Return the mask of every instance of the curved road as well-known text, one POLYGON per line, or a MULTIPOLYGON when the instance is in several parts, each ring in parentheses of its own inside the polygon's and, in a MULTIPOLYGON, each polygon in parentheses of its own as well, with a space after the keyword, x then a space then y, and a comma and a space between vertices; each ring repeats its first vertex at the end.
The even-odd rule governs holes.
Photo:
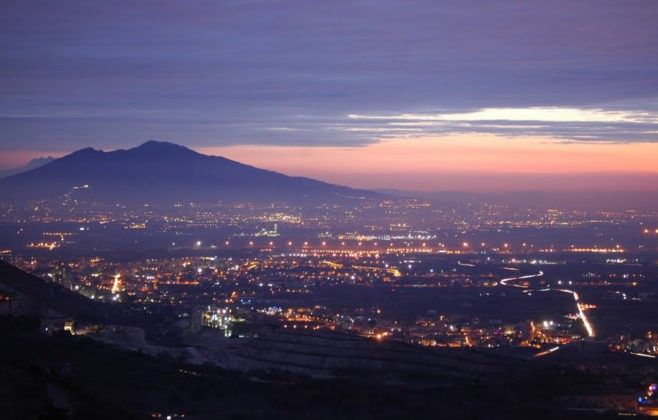
MULTIPOLYGON (((578 316, 582 321, 587 333, 590 338, 595 336, 595 332, 593 327, 586 315, 584 310, 584 306, 580 301, 579 295, 576 291, 565 289, 542 289, 541 291, 557 290, 564 293, 568 293, 572 295, 576 304, 578 311, 578 316)), ((544 275, 544 271, 540 271, 536 274, 505 278, 500 280, 500 285, 509 286, 530 290, 527 286, 518 284, 510 283, 517 280, 521 280, 539 277, 544 275)))

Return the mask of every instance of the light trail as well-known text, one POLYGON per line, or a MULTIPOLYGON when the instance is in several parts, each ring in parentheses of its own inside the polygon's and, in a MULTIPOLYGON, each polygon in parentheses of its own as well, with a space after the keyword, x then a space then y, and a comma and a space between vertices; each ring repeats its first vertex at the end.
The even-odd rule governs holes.
MULTIPOLYGON (((545 291, 556 290, 562 292, 572 294, 578 310, 578 316, 582 321, 587 333, 588 337, 595 337, 595 332, 593 326, 587 317, 584 306, 580 301, 580 296, 576 291, 565 289, 547 289, 542 289, 537 291, 545 291)), ((543 271, 540 271, 536 274, 506 278, 499 281, 503 286, 511 286, 524 289, 527 291, 531 291, 528 286, 510 283, 514 281, 539 277, 544 275, 543 271)))
POLYGON ((121 275, 120 274, 116 274, 114 277, 114 280, 113 285, 111 291, 112 294, 116 294, 120 292, 121 288, 121 283, 120 279, 121 275))
POLYGON ((534 357, 542 357, 547 355, 560 349, 560 346, 556 346, 556 347, 551 348, 542 352, 535 354, 534 357))
POLYGON ((457 261, 457 263, 459 266, 468 267, 475 267, 475 265, 473 264, 467 263, 463 263, 459 261, 457 261))
POLYGON ((507 286, 511 286, 519 288, 527 289, 528 287, 523 285, 513 284, 509 284, 510 281, 513 281, 526 279, 540 277, 544 275, 544 271, 539 271, 538 273, 530 275, 526 275, 522 276, 505 278, 500 280, 500 284, 507 286))
POLYGON ((585 313, 583 304, 580 302, 580 298, 578 293, 572 290, 564 289, 554 289, 562 292, 572 294, 578 310, 580 319, 581 319, 589 337, 594 337, 595 333, 594 329, 592 325, 588 319, 585 313))
POLYGON ((642 357, 655 359, 657 357, 654 355, 644 353, 630 352, 628 353, 635 356, 639 356, 642 357))

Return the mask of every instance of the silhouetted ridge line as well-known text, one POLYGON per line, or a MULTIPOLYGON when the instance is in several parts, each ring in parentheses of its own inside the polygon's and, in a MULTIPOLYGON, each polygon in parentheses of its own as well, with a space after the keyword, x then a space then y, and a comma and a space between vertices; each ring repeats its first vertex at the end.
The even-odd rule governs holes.
POLYGON ((379 195, 377 193, 340 186, 302 177, 293 177, 243 164, 223 157, 204 155, 185 147, 171 143, 151 140, 134 148, 106 152, 90 148, 82 149, 29 171, 0 180, 0 192, 7 201, 19 202, 28 200, 61 199, 66 196, 76 200, 112 204, 165 204, 195 202, 242 201, 298 201, 302 200, 325 201, 360 198, 379 195))

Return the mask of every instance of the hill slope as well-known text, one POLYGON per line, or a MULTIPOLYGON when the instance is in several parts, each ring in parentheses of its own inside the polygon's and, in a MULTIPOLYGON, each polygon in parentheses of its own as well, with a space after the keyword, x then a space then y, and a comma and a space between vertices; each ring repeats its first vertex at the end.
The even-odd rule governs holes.
POLYGON ((242 164, 222 157, 204 155, 184 147, 170 143, 150 141, 132 149, 106 152, 88 148, 80 150, 35 169, 0 180, 0 192, 6 201, 19 201, 57 198, 73 190, 75 186, 89 185, 82 198, 95 201, 110 203, 144 203, 215 202, 221 200, 264 200, 337 199, 376 194, 300 177, 292 177, 242 164))
POLYGON ((16 168, 0 170, 0 179, 31 170, 37 168, 46 164, 56 159, 50 155, 46 157, 41 157, 32 159, 28 163, 23 166, 16 168))
POLYGON ((104 306, 81 295, 71 291, 57 284, 45 281, 21 270, 5 262, 0 259, 0 284, 10 288, 32 300, 36 306, 51 309, 63 315, 71 317, 79 321, 98 322, 107 322, 109 318, 104 306))

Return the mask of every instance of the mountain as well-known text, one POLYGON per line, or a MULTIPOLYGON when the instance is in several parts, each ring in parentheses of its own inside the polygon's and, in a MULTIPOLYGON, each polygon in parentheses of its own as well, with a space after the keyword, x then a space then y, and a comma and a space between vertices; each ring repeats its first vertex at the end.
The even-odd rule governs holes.
POLYGON ((30 200, 53 199, 74 191, 78 199, 113 204, 163 204, 193 202, 216 202, 221 200, 280 201, 297 201, 301 199, 326 200, 377 195, 373 193, 330 184, 308 178, 287 176, 276 172, 260 169, 221 157, 204 155, 182 146, 165 142, 150 141, 131 149, 106 152, 89 148, 82 149, 34 169, 0 180, 0 194, 5 201, 16 202, 30 200), (87 185, 85 189, 74 188, 87 185))
POLYGON ((46 157, 41 157, 32 159, 28 163, 21 167, 15 168, 10 169, 0 170, 0 179, 13 175, 31 170, 37 168, 46 164, 56 159, 50 155, 46 157))

